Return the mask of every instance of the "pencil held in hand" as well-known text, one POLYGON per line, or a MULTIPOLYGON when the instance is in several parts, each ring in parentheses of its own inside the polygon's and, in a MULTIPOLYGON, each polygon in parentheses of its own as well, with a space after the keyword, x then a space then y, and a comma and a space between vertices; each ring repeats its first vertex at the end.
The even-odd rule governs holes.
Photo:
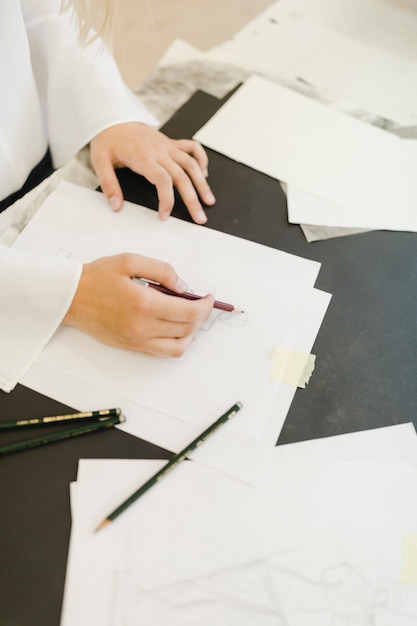
MULTIPOLYGON (((203 296, 189 292, 178 293, 170 290, 165 287, 159 283, 152 281, 148 279, 140 278, 134 278, 133 280, 138 283, 146 287, 152 288, 164 294, 178 297, 189 300, 198 300, 203 298, 203 296)), ((215 300, 213 306, 214 308, 225 311, 229 312, 242 313, 241 309, 237 309, 234 305, 217 300, 215 300)))

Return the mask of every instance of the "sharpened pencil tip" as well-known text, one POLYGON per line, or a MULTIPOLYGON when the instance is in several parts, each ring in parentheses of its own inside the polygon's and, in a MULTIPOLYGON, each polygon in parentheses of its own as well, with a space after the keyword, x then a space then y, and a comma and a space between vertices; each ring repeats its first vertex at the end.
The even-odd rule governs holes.
POLYGON ((104 519, 96 528, 94 532, 97 532, 102 529, 109 524, 110 524, 110 520, 108 519, 104 519))

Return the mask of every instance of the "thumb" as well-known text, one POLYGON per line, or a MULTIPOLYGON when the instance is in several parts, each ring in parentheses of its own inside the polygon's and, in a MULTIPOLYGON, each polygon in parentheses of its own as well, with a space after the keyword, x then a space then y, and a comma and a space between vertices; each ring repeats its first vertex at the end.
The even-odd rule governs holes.
POLYGON ((123 202, 123 194, 112 164, 111 161, 101 161, 94 164, 96 173, 102 190, 112 210, 118 211, 122 208, 123 202))

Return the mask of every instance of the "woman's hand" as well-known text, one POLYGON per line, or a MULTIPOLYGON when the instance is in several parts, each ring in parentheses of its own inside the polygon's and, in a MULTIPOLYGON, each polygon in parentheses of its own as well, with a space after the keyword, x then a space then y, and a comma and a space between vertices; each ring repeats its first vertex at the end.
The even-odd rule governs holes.
POLYGON ((154 128, 138 122, 131 122, 113 126, 99 133, 90 143, 92 164, 99 180, 102 189, 113 209, 118 210, 122 207, 123 195, 113 168, 125 166, 147 178, 156 187, 159 203, 158 211, 161 219, 167 219, 171 213, 174 203, 174 187, 178 190, 191 216, 196 223, 203 224, 207 219, 199 198, 207 205, 214 205, 215 199, 207 182, 208 169, 208 158, 206 152, 198 142, 191 140, 173 140, 154 128))
POLYGON ((192 301, 163 294, 134 282, 132 277, 143 277, 159 282, 169 289, 181 293, 185 291, 187 287, 169 264, 136 254, 127 253, 99 259, 84 265, 78 289, 63 324, 78 328, 102 342, 115 347, 166 357, 180 357, 193 340, 193 334, 205 321, 211 312, 214 300, 213 296, 207 296, 199 300, 192 301))

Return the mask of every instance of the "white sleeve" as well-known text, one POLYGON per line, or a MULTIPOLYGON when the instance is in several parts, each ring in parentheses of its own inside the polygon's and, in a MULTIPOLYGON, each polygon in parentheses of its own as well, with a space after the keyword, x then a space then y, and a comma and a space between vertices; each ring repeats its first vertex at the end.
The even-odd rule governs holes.
POLYGON ((74 21, 69 14, 59 14, 60 0, 21 0, 31 54, 32 64, 43 109, 45 122, 54 165, 58 167, 71 158, 97 134, 106 128, 123 122, 138 121, 151 125, 157 125, 157 121, 124 83, 113 57, 101 40, 84 47, 79 46, 74 21))
POLYGON ((82 264, 60 257, 51 257, 28 254, 5 247, 0 246, 0 368, 0 388, 7 392, 11 391, 32 364, 59 326, 73 299, 81 276, 82 264))

